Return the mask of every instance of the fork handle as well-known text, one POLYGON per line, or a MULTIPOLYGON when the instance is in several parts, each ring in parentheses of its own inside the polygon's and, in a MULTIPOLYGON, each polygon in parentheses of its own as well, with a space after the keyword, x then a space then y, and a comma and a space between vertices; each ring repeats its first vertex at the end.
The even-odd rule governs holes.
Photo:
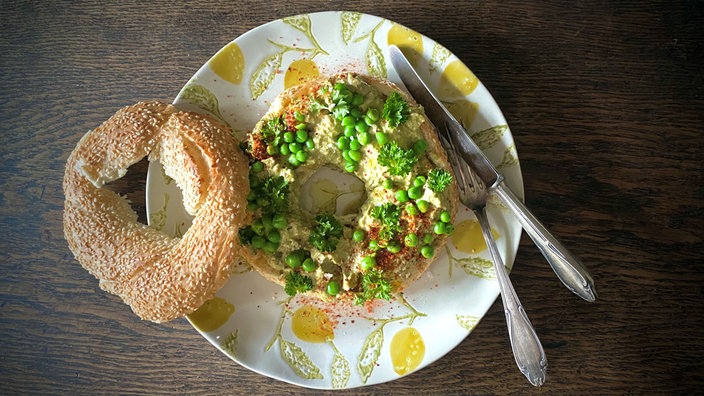
POLYGON ((495 192, 515 215, 526 232, 534 242, 548 262, 557 276, 568 289, 585 300, 591 302, 595 301, 597 296, 592 277, 578 258, 570 253, 543 225, 503 182, 494 187, 495 192))
POLYGON ((541 343, 512 285, 500 254, 493 237, 486 213, 485 207, 475 209, 476 216, 479 222, 491 256, 499 285, 508 329, 509 338, 517 366, 533 386, 541 386, 545 381, 547 366, 547 359, 541 343))

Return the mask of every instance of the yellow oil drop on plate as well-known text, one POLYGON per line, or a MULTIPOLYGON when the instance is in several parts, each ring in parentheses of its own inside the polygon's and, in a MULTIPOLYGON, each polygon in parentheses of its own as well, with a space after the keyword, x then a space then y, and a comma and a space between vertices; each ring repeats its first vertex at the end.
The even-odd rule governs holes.
MULTIPOLYGON (((462 252, 470 254, 476 254, 488 249, 482 233, 481 227, 477 220, 465 220, 456 225, 454 230, 451 236, 451 240, 456 249, 462 252)), ((492 234, 495 240, 500 236, 499 232, 492 228, 492 234)))

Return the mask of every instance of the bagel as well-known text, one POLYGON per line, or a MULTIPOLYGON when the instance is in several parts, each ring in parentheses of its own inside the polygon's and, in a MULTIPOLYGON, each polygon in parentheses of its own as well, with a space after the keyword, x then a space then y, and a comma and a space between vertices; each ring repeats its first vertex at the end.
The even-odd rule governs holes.
POLYGON ((121 109, 101 125, 83 136, 67 160, 63 182, 65 198, 64 217, 64 235, 73 254, 83 267, 98 279, 101 289, 120 296, 141 319, 164 322, 192 313, 223 286, 238 258, 238 230, 245 220, 246 195, 249 187, 247 179, 247 160, 229 128, 207 116, 177 110, 174 106, 158 102, 142 102, 121 109), (195 216, 192 224, 182 238, 172 238, 140 222, 126 199, 103 186, 107 183, 123 176, 128 167, 149 155, 149 160, 160 160, 166 174, 174 179, 182 190, 187 211, 195 216))
POLYGON ((268 111, 247 136, 245 151, 250 157, 250 193, 248 197, 248 211, 255 220, 240 230, 243 256, 263 277, 284 286, 287 294, 307 293, 327 300, 351 297, 358 303, 379 298, 387 299, 414 281, 425 271, 447 239, 457 210, 457 188, 450 165, 433 126, 414 99, 389 81, 352 73, 345 73, 316 79, 283 91, 272 103, 268 111), (323 167, 355 176, 364 183, 366 198, 356 211, 348 215, 305 208, 302 204, 304 185, 323 167))

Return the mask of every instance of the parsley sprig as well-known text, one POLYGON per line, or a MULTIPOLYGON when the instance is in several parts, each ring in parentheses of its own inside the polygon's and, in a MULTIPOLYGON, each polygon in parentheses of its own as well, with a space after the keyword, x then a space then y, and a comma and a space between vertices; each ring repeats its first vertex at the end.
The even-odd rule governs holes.
POLYGON ((408 104, 398 92, 392 92, 387 98, 384 105, 382 114, 384 118, 390 126, 395 127, 407 120, 410 115, 410 108, 408 104))
POLYGON ((391 175, 405 175, 409 173, 418 160, 418 155, 413 148, 405 149, 401 148, 394 140, 383 145, 380 150, 378 156, 378 163, 388 168, 388 170, 391 175))
POLYGON ((327 252, 331 252, 335 250, 339 241, 342 236, 342 225, 332 214, 323 213, 316 216, 314 226, 309 237, 309 242, 320 251, 327 252))
POLYGON ((370 213, 372 217, 380 221, 382 225, 379 233, 379 237, 384 240, 390 240, 401 231, 400 218, 402 211, 400 207, 388 201, 387 203, 373 207, 370 213))
POLYGON ((287 295, 291 296, 311 290, 313 286, 313 283, 311 278, 302 274, 297 272, 291 271, 286 276, 286 280, 284 289, 287 295))
POLYGON ((428 175, 428 187, 433 191, 437 193, 443 192, 448 185, 452 182, 453 178, 452 174, 443 169, 436 168, 431 170, 428 175))
POLYGON ((362 292, 358 293, 356 297, 355 303, 360 305, 367 301, 375 299, 381 299, 390 300, 392 296, 392 289, 391 282, 384 277, 382 271, 378 269, 371 269, 362 275, 362 280, 361 284, 362 288, 362 292))

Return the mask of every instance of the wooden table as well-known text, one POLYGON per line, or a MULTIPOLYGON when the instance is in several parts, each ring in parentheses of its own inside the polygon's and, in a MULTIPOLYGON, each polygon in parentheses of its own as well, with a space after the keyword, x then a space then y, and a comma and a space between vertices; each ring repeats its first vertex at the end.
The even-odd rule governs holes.
MULTIPOLYGON (((399 3, 366 0, 355 3, 329 2, 250 1, 213 3, 156 1, 119 4, 102 1, 5 1, 0 8, 0 126, 0 393, 75 394, 117 393, 176 394, 300 394, 308 391, 252 372, 229 360, 197 334, 184 319, 160 325, 141 321, 117 298, 99 290, 96 280, 79 266, 68 249, 62 231, 63 195, 61 185, 65 160, 81 136, 123 106, 145 99, 171 100, 194 72, 224 44, 254 27, 279 17, 321 10, 346 8, 395 20, 442 43, 471 67, 492 93, 511 126, 521 163, 528 206, 585 262, 595 277, 600 299, 587 304, 563 288, 532 243, 524 234, 511 278, 545 346, 550 365, 547 383, 540 389, 532 388, 514 366, 501 307, 498 300, 471 335, 443 358, 416 373, 389 383, 336 394, 692 394, 704 387, 703 229, 704 219, 704 116, 704 5, 701 1, 597 2, 532 2, 410 1, 399 3)), ((135 166, 121 183, 138 210, 143 212, 145 163, 135 166)))

